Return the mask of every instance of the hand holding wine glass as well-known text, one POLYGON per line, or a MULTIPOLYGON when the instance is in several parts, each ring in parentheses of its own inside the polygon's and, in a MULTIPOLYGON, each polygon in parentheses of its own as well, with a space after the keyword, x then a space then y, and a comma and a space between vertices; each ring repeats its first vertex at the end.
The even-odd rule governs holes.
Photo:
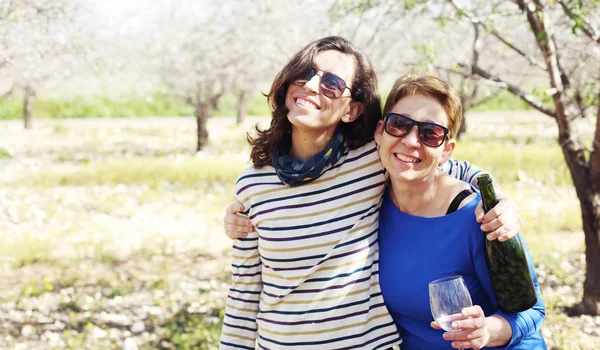
POLYGON ((434 329, 443 329, 447 331, 443 336, 445 340, 452 341, 453 347, 462 349, 467 348, 480 349, 486 346, 504 345, 511 336, 511 332, 506 333, 510 328, 506 320, 501 317, 492 315, 489 321, 479 305, 471 306, 472 302, 467 288, 461 276, 454 276, 434 281, 429 284, 431 310, 435 320, 431 325, 434 329), (495 323, 493 327, 496 331, 495 341, 491 342, 491 330, 489 326, 489 322, 495 323))
POLYGON ((461 330, 452 328, 452 322, 464 318, 462 314, 463 309, 472 306, 472 301, 464 280, 461 276, 452 276, 433 281, 429 283, 429 292, 431 312, 435 320, 440 327, 448 332, 456 332, 461 330))
MULTIPOLYGON (((493 316, 486 318, 483 311, 479 305, 473 306, 462 309, 462 318, 458 317, 453 321, 454 325, 454 330, 443 334, 444 339, 452 342, 452 347, 463 349, 471 348, 476 349, 480 349, 486 346, 501 346, 506 344, 511 337, 510 325, 506 324, 508 330, 507 334, 497 325, 508 322, 500 316, 493 316), (490 328, 490 320, 496 324, 494 342, 492 342, 492 331, 490 328)), ((431 327, 435 329, 442 329, 437 322, 431 322, 431 327)))
POLYGON ((434 318, 441 328, 449 332, 458 331, 452 328, 452 321, 463 318, 461 311, 465 308, 472 306, 472 301, 468 290, 465 284, 464 279, 460 276, 452 276, 433 281, 429 283, 429 292, 431 312, 434 318))

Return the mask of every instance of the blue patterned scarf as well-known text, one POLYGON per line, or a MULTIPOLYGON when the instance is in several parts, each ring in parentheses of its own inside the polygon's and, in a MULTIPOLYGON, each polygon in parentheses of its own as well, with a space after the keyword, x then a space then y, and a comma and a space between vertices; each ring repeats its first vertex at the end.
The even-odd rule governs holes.
POLYGON ((341 158, 343 151, 343 134, 338 130, 326 148, 321 152, 310 158, 305 161, 299 161, 288 155, 291 147, 291 137, 286 138, 280 142, 273 155, 273 166, 280 180, 284 183, 290 186, 298 186, 307 183, 316 179, 324 172, 329 165, 333 165, 341 158))

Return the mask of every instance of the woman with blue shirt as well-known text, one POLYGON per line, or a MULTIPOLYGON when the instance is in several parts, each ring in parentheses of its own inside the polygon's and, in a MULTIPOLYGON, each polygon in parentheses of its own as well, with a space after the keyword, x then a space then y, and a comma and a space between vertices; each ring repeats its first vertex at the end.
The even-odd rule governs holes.
POLYGON ((400 78, 395 84, 384 106, 384 119, 379 122, 375 136, 381 160, 390 177, 380 212, 380 284, 385 302, 403 338, 402 349, 414 350, 419 349, 470 348, 499 347, 507 349, 547 349, 539 330, 545 314, 544 307, 533 265, 529 265, 538 296, 538 303, 524 312, 510 314, 499 311, 495 298, 485 260, 485 236, 472 214, 481 196, 472 192, 468 184, 443 174, 439 167, 449 159, 456 144, 454 138, 461 123, 462 111, 459 97, 449 85, 434 76, 400 78), (463 309, 462 319, 453 322, 453 332, 444 332, 432 319, 428 295, 428 283, 434 280, 460 274, 465 281, 475 306, 463 309), (452 202, 456 202, 455 208, 450 208, 452 202))

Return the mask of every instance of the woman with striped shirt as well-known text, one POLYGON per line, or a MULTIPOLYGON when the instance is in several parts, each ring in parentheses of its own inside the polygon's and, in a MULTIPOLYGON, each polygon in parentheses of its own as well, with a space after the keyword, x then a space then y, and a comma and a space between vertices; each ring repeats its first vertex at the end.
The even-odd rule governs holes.
MULTIPOLYGON (((235 241, 232 253, 232 282, 227 300, 220 345, 222 349, 274 349, 292 347, 296 349, 373 349, 388 348, 401 342, 397 329, 384 304, 379 285, 378 215, 387 176, 380 163, 373 137, 381 112, 375 74, 367 57, 346 40, 339 37, 328 37, 310 43, 297 53, 275 78, 268 99, 273 115, 270 127, 249 140, 252 146, 251 158, 253 165, 242 173, 236 182, 235 197, 245 208, 242 214, 249 218, 256 230, 235 241)), ((447 172, 466 181, 473 179, 479 170, 449 162, 445 166, 447 172)), ((508 235, 521 223, 510 214, 515 210, 503 201, 504 218, 496 218, 487 224, 495 230, 502 220, 510 222, 508 235)))

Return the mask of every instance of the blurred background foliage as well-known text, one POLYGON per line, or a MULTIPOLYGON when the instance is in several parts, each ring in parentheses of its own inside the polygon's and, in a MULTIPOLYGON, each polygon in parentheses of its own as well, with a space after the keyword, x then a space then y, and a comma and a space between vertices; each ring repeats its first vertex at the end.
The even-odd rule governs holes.
POLYGON ((533 254, 548 312, 542 331, 551 349, 600 349, 600 316, 592 312, 600 290, 593 284, 600 270, 587 262, 600 255, 583 241, 596 231, 583 232, 582 208, 590 208, 588 198, 597 199, 600 134, 598 130, 600 87, 600 1, 560 0, 432 0, 308 0, 300 2, 237 0, 222 2, 207 0, 102 0, 0 0, 0 281, 0 349, 134 349, 215 349, 218 345, 222 310, 227 290, 230 243, 222 229, 223 210, 232 200, 233 182, 248 163, 249 148, 243 137, 256 125, 268 126, 270 113, 264 95, 276 73, 290 57, 309 41, 328 35, 344 35, 367 53, 377 71, 382 101, 396 78, 410 72, 436 74, 454 84, 464 101, 466 122, 454 157, 469 161, 491 172, 510 197, 519 204, 525 221, 524 236, 533 254), (584 299, 592 302, 584 313, 575 308, 584 299))

